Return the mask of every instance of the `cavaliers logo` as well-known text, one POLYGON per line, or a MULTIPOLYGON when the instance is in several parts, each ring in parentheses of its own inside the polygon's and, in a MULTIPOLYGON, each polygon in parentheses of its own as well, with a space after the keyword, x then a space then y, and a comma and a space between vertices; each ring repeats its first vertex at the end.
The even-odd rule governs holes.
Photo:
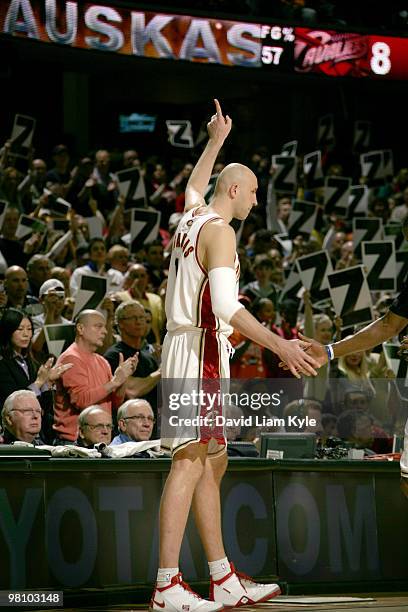
POLYGON ((330 76, 354 76, 361 77, 368 76, 370 72, 368 56, 369 52, 368 37, 359 34, 335 32, 331 31, 311 30, 304 28, 296 28, 295 57, 295 70, 302 73, 309 72, 323 73, 330 76))

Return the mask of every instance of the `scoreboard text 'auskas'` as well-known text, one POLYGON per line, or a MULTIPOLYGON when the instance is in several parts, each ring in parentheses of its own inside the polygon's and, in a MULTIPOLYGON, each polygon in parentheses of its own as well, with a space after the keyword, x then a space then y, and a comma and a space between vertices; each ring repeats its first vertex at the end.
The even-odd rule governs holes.
POLYGON ((408 39, 311 29, 272 24, 263 24, 133 10, 123 7, 85 2, 46 0, 3 0, 0 4, 0 27, 2 34, 73 47, 157 59, 179 60, 235 67, 261 68, 273 72, 317 74, 335 77, 341 76, 402 79, 408 78, 408 39))

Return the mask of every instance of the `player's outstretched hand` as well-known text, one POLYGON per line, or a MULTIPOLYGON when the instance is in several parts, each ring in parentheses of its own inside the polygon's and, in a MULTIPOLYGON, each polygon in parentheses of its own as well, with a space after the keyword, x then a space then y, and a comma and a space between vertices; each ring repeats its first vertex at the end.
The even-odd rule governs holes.
POLYGON ((232 125, 231 119, 227 114, 224 118, 222 111, 219 101, 216 99, 214 99, 216 113, 212 116, 210 121, 207 125, 207 129, 210 139, 218 143, 223 142, 228 135, 231 129, 232 125))
POLYGON ((324 345, 311 338, 309 338, 300 333, 299 334, 299 339, 311 345, 306 349, 308 354, 313 357, 318 364, 317 368, 320 367, 328 362, 328 358, 326 349, 324 345))
POLYGON ((319 363, 308 351, 312 345, 310 343, 299 339, 282 342, 277 352, 282 361, 280 365, 282 364, 284 368, 290 370, 293 375, 299 378, 301 374, 316 376, 316 368, 320 367, 319 363))
MULTIPOLYGON (((327 352, 324 346, 313 339, 307 337, 300 333, 299 334, 299 342, 303 343, 303 350, 306 351, 307 356, 312 358, 314 367, 319 368, 323 365, 328 362, 327 352)), ((278 365, 285 370, 289 370, 296 375, 293 370, 289 363, 285 358, 278 365)), ((310 369, 307 375, 311 374, 310 369)), ((303 370, 300 370, 304 373, 307 373, 303 370)))

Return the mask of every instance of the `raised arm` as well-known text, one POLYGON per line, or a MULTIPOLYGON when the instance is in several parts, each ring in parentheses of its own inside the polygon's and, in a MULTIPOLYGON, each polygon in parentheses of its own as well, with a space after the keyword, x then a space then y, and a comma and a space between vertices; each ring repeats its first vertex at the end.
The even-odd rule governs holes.
POLYGON ((213 166, 226 138, 231 130, 232 122, 229 116, 224 117, 218 100, 214 100, 216 109, 216 113, 212 117, 210 121, 207 125, 207 130, 209 135, 209 139, 203 152, 193 170, 186 187, 185 196, 185 212, 193 208, 200 206, 205 205, 204 194, 213 170, 213 166))

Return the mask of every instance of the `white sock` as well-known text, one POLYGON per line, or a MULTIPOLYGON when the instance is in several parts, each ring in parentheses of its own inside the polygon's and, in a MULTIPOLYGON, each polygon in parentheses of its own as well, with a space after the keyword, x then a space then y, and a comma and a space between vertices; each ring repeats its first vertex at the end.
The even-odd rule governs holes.
POLYGON ((219 580, 229 574, 231 570, 230 565, 226 557, 219 560, 211 562, 208 562, 210 572, 211 576, 214 580, 219 580))
POLYGON ((171 583, 171 579, 179 573, 179 568, 178 567, 174 568, 159 568, 157 575, 157 586, 160 588, 167 586, 171 583))

